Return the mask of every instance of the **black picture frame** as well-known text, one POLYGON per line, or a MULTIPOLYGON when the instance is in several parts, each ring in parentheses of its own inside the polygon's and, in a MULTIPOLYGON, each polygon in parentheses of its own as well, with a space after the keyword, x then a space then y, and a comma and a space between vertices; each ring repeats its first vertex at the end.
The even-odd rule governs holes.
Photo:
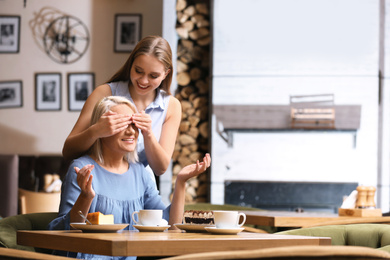
POLYGON ((139 41, 140 41, 142 33, 142 14, 115 14, 115 26, 114 30, 115 34, 114 48, 114 52, 131 52, 139 41))
POLYGON ((0 53, 19 53, 20 41, 20 16, 2 15, 0 15, 0 53))
POLYGON ((95 77, 94 73, 68 73, 68 111, 81 111, 82 108, 85 102, 94 89, 95 83, 95 77))
POLYGON ((61 73, 35 73, 35 107, 36 111, 57 111, 61 110, 61 73))
POLYGON ((23 92, 22 81, 18 80, 16 81, 0 81, 0 109, 5 108, 15 108, 22 107, 23 105, 23 92))

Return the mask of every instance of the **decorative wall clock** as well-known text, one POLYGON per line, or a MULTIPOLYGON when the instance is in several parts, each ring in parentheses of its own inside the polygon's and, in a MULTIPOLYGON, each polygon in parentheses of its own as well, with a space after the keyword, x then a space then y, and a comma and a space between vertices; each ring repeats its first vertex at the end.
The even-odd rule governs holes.
POLYGON ((75 17, 71 16, 62 16, 52 21, 47 27, 43 37, 43 40, 45 51, 49 56, 53 60, 60 63, 72 63, 80 59, 85 53, 89 45, 90 38, 88 30, 85 24, 79 19, 75 17))

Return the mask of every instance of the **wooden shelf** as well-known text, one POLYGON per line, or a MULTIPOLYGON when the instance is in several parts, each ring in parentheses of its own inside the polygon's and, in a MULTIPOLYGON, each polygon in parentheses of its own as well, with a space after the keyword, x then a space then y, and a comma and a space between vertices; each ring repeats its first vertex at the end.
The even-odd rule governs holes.
POLYGON ((291 123, 290 119, 291 107, 288 105, 213 105, 213 113, 215 114, 217 123, 217 131, 228 144, 230 148, 233 144, 233 132, 290 132, 294 133, 311 132, 348 133, 352 133, 356 140, 356 132, 360 127, 361 105, 335 105, 331 107, 335 109, 335 124, 334 128, 318 128, 314 129, 296 128, 291 128, 291 123))

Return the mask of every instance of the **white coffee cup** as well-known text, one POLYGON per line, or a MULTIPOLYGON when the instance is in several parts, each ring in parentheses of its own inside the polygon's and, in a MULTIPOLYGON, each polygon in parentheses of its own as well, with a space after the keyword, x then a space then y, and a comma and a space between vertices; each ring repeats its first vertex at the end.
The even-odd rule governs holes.
POLYGON ((161 210, 140 210, 132 213, 132 218, 134 222, 138 225, 151 226, 155 226, 162 225, 160 224, 164 222, 162 220, 163 211, 161 210), (138 221, 137 221, 134 216, 137 215, 138 215, 138 221))
POLYGON ((214 221, 217 229, 218 228, 238 228, 242 226, 245 222, 246 220, 246 216, 244 213, 240 213, 237 211, 213 211, 214 213, 214 221), (240 219, 241 215, 243 219, 241 223, 239 223, 240 219))

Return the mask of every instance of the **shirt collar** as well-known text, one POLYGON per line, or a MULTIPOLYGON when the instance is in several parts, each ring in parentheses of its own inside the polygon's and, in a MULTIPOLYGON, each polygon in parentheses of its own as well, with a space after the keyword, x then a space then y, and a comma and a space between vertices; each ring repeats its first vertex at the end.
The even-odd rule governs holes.
POLYGON ((165 93, 165 91, 160 89, 161 88, 157 88, 156 91, 156 96, 154 101, 147 107, 145 112, 149 112, 151 110, 158 109, 163 110, 165 109, 165 105, 163 101, 163 93, 165 93))

